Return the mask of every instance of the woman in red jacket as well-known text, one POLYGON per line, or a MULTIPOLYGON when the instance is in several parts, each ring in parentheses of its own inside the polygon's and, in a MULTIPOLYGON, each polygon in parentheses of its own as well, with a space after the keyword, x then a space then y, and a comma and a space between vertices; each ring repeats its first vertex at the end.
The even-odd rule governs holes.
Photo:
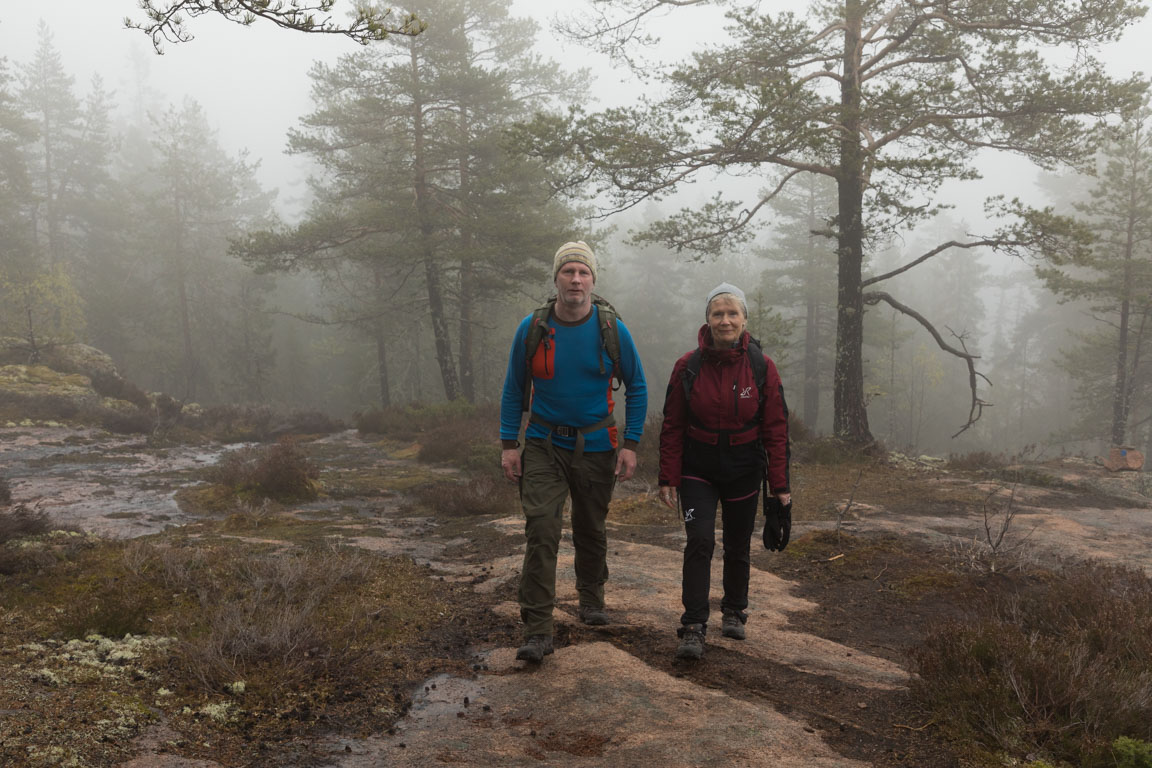
POLYGON ((666 396, 660 442, 660 499, 672 509, 681 508, 687 536, 683 564, 682 599, 684 608, 676 657, 696 660, 702 656, 708 620, 711 561, 714 549, 717 505, 723 507, 723 562, 722 636, 743 640, 747 615, 751 538, 756 522, 759 493, 766 473, 771 492, 785 507, 790 503, 787 410, 779 375, 774 362, 762 353, 747 331, 747 306, 742 290, 724 282, 709 293, 706 303, 706 324, 699 330, 698 349, 681 356, 673 368, 666 396), (753 356, 762 356, 764 364, 753 364, 753 356))

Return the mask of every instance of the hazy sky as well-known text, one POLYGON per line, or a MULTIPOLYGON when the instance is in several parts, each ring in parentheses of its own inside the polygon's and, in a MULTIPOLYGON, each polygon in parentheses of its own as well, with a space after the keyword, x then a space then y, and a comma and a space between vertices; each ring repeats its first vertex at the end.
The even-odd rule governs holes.
MULTIPOLYGON (((280 186, 282 209, 293 211, 292 199, 299 191, 286 187, 286 180, 303 175, 294 159, 283 156, 285 131, 310 109, 307 71, 314 59, 332 60, 357 46, 342 37, 295 33, 262 23, 245 28, 209 15, 191 21, 194 42, 167 46, 165 56, 155 55, 145 34, 123 28, 124 16, 140 17, 136 0, 54 0, 34 3, 27 0, 0 0, 0 51, 13 65, 31 58, 37 43, 37 24, 42 18, 52 29, 56 46, 81 95, 87 91, 92 74, 102 74, 107 88, 120 93, 120 102, 127 102, 132 56, 143 57, 151 70, 151 84, 176 104, 189 95, 202 104, 225 145, 234 151, 244 147, 262 161, 261 177, 266 186, 280 186)), ((596 80, 595 92, 609 103, 629 99, 638 91, 624 69, 613 66, 583 49, 555 39, 548 22, 558 12, 577 12, 583 4, 572 0, 514 0, 515 14, 534 16, 541 23, 540 50, 566 64, 592 67, 596 80)), ((680 59, 701 39, 718 39, 722 27, 693 8, 671 14, 662 26, 666 38, 659 52, 664 59, 680 59)), ((1152 23, 1147 18, 1107 54, 1115 73, 1152 70, 1148 44, 1152 37, 1152 23)), ((1034 175, 1025 164, 1001 161, 987 168, 988 186, 1000 190, 1027 187, 1034 175)), ((342 11, 352 6, 347 0, 336 5, 342 11)))

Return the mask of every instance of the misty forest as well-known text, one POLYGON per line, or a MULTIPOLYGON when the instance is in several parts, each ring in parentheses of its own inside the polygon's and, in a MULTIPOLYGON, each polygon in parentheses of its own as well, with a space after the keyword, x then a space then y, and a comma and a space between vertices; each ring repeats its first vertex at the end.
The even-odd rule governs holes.
POLYGON ((699 749, 735 749, 737 765, 1152 767, 1152 587, 1143 456, 1152 455, 1152 102, 1144 73, 1109 65, 1108 47, 1132 34, 1147 10, 1135 0, 936 1, 850 0, 783 5, 742 0, 590 0, 531 18, 512 0, 424 0, 390 8, 328 0, 143 0, 127 10, 121 35, 140 49, 117 72, 76 69, 52 24, 0 11, 4 32, 34 41, 27 56, 0 55, 0 689, 0 761, 5 765, 179 765, 177 754, 218 765, 540 765, 706 765, 699 749), (663 593, 670 606, 598 633, 571 621, 535 677, 496 650, 514 644, 516 571, 524 538, 515 488, 501 482, 497 413, 516 324, 553 294, 553 252, 567 240, 587 240, 600 260, 595 291, 613 304, 635 341, 648 383, 648 420, 636 480, 618 484, 609 519, 622 612, 663 593), (753 538, 753 631, 775 634, 709 651, 710 671, 684 671, 666 651, 679 600, 680 523, 655 502, 657 438, 672 363, 695 346, 708 290, 724 281, 745 290, 749 330, 778 367, 788 402, 797 507, 793 545, 770 558, 753 538), (213 24, 273 32, 307 62, 307 109, 265 142, 290 158, 299 176, 272 187, 252 151, 225 141, 208 106, 155 77, 147 61, 180 46, 213 46, 213 24), (597 668, 627 684, 607 695, 630 719, 609 728, 577 691, 597 668), (746 721, 763 736, 697 737, 676 727, 675 696, 697 702, 703 726, 746 721), (604 61, 628 91, 610 95, 590 67, 604 61), (662 42, 682 16, 696 25, 684 44, 662 42), (653 733, 652 746, 621 747, 636 727, 653 733), (311 55, 320 38, 342 40, 337 55, 311 55), (556 707, 548 716, 516 707, 526 697, 556 707), (665 702, 643 716, 629 692, 665 702), (706 701, 705 690, 734 697, 730 709, 706 701), (83 676, 60 658, 92 656, 83 676))

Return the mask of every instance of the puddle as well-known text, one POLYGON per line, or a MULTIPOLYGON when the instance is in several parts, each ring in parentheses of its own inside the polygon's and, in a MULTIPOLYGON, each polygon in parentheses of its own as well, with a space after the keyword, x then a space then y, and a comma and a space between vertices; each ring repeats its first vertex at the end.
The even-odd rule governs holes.
POLYGON ((206 449, 202 446, 150 448, 140 436, 123 437, 86 429, 50 428, 0 428, 0 471, 8 481, 14 502, 48 513, 60 523, 111 538, 128 538, 146 535, 193 522, 194 518, 181 512, 173 497, 178 489, 196 482, 195 470, 213 464, 227 448, 206 449))

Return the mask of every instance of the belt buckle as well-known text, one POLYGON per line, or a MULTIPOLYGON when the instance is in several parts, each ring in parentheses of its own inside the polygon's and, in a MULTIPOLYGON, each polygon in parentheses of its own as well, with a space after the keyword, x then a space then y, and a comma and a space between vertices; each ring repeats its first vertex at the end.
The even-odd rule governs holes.
POLYGON ((575 427, 564 425, 560 425, 555 428, 554 432, 559 436, 567 438, 572 438, 576 436, 577 430, 575 427))

